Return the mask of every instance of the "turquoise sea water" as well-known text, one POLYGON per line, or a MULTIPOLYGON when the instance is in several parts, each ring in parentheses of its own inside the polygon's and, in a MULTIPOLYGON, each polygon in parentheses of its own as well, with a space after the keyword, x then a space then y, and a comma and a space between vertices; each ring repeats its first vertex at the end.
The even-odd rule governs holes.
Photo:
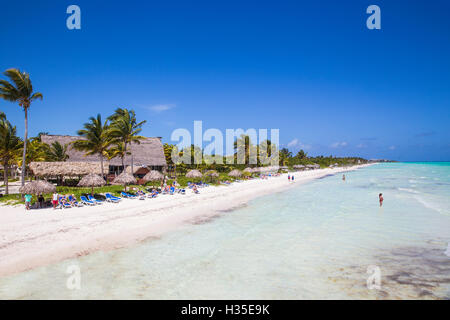
POLYGON ((72 299, 76 298, 187 299, 427 299, 450 299, 450 207, 450 163, 393 163, 377 165, 346 173, 346 182, 342 181, 342 175, 329 176, 279 193, 253 200, 246 206, 233 211, 222 212, 210 220, 185 225, 182 229, 167 234, 157 239, 150 239, 134 247, 107 252, 100 252, 0 279, 0 298, 47 299, 51 298, 72 299), (65 286, 69 275, 65 271, 71 265, 79 266, 81 273, 81 290, 70 290, 65 286), (367 289, 368 266, 379 267, 381 281, 379 289, 367 289), (381 191, 385 197, 384 206, 379 208, 378 195, 381 191))

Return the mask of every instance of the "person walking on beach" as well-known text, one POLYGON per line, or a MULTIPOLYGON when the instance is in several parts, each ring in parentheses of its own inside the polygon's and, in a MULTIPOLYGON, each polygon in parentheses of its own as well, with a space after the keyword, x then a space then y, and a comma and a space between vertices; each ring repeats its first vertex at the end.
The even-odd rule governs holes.
POLYGON ((379 199, 380 207, 382 207, 384 199, 382 193, 379 194, 379 199))
POLYGON ((293 174, 291 178, 292 182, 294 182, 294 176, 293 174))
POLYGON ((25 204, 26 210, 30 210, 30 206, 32 198, 32 195, 28 194, 27 194, 24 196, 25 200, 25 204))
POLYGON ((52 201, 53 209, 56 209, 56 207, 58 203, 58 193, 56 192, 54 192, 52 196, 52 201))
POLYGON ((288 180, 289 182, 291 178, 289 174, 288 175, 288 180))

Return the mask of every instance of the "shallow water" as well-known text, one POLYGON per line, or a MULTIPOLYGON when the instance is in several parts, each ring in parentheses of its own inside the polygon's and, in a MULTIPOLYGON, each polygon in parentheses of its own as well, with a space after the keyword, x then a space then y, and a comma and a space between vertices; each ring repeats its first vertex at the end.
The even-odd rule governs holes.
POLYGON ((252 201, 245 207, 223 212, 211 218, 192 220, 181 229, 157 238, 152 238, 134 247, 107 252, 100 252, 0 279, 0 298, 52 299, 94 298, 101 299, 120 298, 171 299, 450 299, 450 257, 445 254, 450 240, 450 163, 396 163, 377 165, 347 173, 345 182, 337 175, 317 180, 285 191, 252 201), (67 266, 79 266, 81 273, 81 290, 67 290, 67 266), (379 289, 367 289, 368 266, 379 267, 381 281, 379 289), (381 191, 385 197, 384 205, 381 209, 378 204, 378 195, 381 191))

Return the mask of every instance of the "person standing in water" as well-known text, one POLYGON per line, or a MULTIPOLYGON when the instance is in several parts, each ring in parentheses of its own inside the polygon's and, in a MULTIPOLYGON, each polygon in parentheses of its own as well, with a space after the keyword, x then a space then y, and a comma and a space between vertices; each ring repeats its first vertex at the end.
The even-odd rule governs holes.
POLYGON ((291 178, 289 174, 288 175, 288 180, 289 182, 291 178))
POLYGON ((383 197, 382 193, 379 194, 379 199, 380 207, 382 207, 384 198, 383 197))
POLYGON ((346 179, 345 174, 343 174, 342 179, 344 182, 346 179))

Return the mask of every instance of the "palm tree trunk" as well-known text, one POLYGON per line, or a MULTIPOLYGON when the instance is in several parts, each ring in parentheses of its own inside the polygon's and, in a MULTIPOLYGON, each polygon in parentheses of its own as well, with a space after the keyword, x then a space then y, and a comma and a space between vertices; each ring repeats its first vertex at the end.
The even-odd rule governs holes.
POLYGON ((8 179, 8 166, 5 162, 4 165, 4 178, 5 190, 5 194, 7 195, 9 194, 8 179))
POLYGON ((133 156, 131 153, 130 157, 131 155, 131 175, 135 176, 134 175, 133 164, 133 156))
POLYGON ((102 178, 104 178, 104 174, 103 161, 103 157, 100 153, 101 170, 102 178))
MULTIPOLYGON (((124 157, 125 157, 127 150, 127 144, 128 143, 124 142, 124 157)), ((124 172, 125 172, 124 158, 122 158, 123 173, 124 172)))
POLYGON ((25 106, 24 108, 25 116, 25 124, 24 143, 23 153, 22 162, 21 183, 22 186, 24 186, 25 182, 25 178, 26 158, 26 151, 27 145, 28 125, 28 119, 27 112, 28 107, 25 106))

